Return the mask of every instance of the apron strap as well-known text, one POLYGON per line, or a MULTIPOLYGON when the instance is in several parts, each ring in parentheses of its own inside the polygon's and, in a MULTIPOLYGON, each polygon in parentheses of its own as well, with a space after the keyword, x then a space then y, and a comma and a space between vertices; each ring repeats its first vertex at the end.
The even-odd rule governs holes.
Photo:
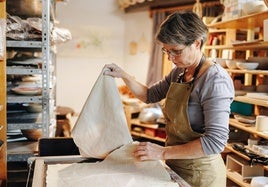
POLYGON ((203 54, 201 59, 200 60, 200 61, 196 69, 195 68, 195 72, 194 72, 192 81, 193 83, 196 78, 200 70, 206 59, 204 54, 203 54))
MULTIPOLYGON (((196 68, 194 73, 193 76, 192 80, 189 82, 187 82, 192 84, 196 78, 200 70, 206 59, 204 54, 203 54, 201 59, 200 60, 200 61, 197 67, 196 68)), ((178 83, 182 83, 183 78, 186 71, 186 69, 184 69, 184 71, 179 74, 176 82, 178 83)))

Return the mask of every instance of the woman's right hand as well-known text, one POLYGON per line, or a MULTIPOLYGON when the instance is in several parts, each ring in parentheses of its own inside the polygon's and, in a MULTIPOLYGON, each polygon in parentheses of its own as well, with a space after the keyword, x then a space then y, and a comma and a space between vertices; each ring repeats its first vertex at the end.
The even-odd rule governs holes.
POLYGON ((104 75, 108 75, 113 77, 122 78, 125 83, 134 95, 134 96, 144 102, 146 101, 147 97, 147 86, 144 85, 135 80, 135 77, 130 75, 118 66, 116 64, 112 63, 113 64, 107 64, 103 67, 109 70, 104 71, 104 75))
POLYGON ((122 70, 119 66, 113 63, 111 64, 107 64, 104 66, 104 70, 106 68, 110 70, 104 71, 105 76, 106 75, 108 75, 119 78, 124 78, 126 76, 126 72, 122 70))

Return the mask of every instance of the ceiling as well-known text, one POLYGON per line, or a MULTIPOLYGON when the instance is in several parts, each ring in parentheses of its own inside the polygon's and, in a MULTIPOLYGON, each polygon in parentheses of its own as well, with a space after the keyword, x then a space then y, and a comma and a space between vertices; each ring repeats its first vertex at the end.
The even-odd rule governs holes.
MULTIPOLYGON (((197 1, 193 0, 155 0, 149 1, 147 0, 142 3, 138 3, 129 6, 124 9, 126 13, 142 11, 144 11, 152 9, 160 9, 173 7, 186 6, 192 5, 197 1)), ((220 2, 220 0, 200 0, 201 3, 218 2, 220 2)))

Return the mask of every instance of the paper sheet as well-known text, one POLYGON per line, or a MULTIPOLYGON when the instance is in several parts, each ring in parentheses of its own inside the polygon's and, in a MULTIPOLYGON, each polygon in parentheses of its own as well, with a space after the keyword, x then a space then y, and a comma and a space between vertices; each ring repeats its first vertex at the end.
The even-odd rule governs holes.
POLYGON ((104 161, 96 163, 77 163, 70 165, 48 165, 47 176, 47 187, 74 187, 72 186, 81 187, 141 187, 178 187, 178 184, 172 181, 168 173, 160 161, 145 161, 141 162, 136 160, 135 159, 132 154, 135 148, 136 144, 131 144, 125 145, 109 154, 104 161))
POLYGON ((75 125, 72 131, 72 136, 76 145, 79 149, 80 153, 83 157, 99 158, 104 159, 110 152, 119 147, 125 144, 131 143, 132 139, 128 127, 122 103, 117 86, 113 77, 105 75, 103 75, 104 69, 103 69, 92 89, 90 93, 75 125))

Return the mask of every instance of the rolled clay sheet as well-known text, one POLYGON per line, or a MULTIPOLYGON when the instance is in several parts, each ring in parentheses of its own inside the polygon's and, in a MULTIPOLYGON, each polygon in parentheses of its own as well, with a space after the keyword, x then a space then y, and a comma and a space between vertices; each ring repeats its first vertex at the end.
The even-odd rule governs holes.
POLYGON ((80 114, 72 131, 72 136, 76 145, 79 149, 80 154, 84 157, 99 158, 104 159, 110 152, 123 145, 133 142, 129 131, 125 114, 122 103, 117 86, 113 77, 103 74, 104 71, 110 71, 106 69, 103 69, 97 80, 94 85, 86 101, 80 114))
POLYGON ((57 165, 48 165, 47 176, 47 181, 48 187, 52 186, 63 187, 86 187, 90 186, 99 187, 178 187, 179 185, 172 180, 169 174, 161 161, 137 161, 133 156, 133 152, 137 143, 132 143, 123 146, 109 154, 102 162, 92 163, 76 163, 69 165, 68 163, 65 167, 61 164, 57 165))

